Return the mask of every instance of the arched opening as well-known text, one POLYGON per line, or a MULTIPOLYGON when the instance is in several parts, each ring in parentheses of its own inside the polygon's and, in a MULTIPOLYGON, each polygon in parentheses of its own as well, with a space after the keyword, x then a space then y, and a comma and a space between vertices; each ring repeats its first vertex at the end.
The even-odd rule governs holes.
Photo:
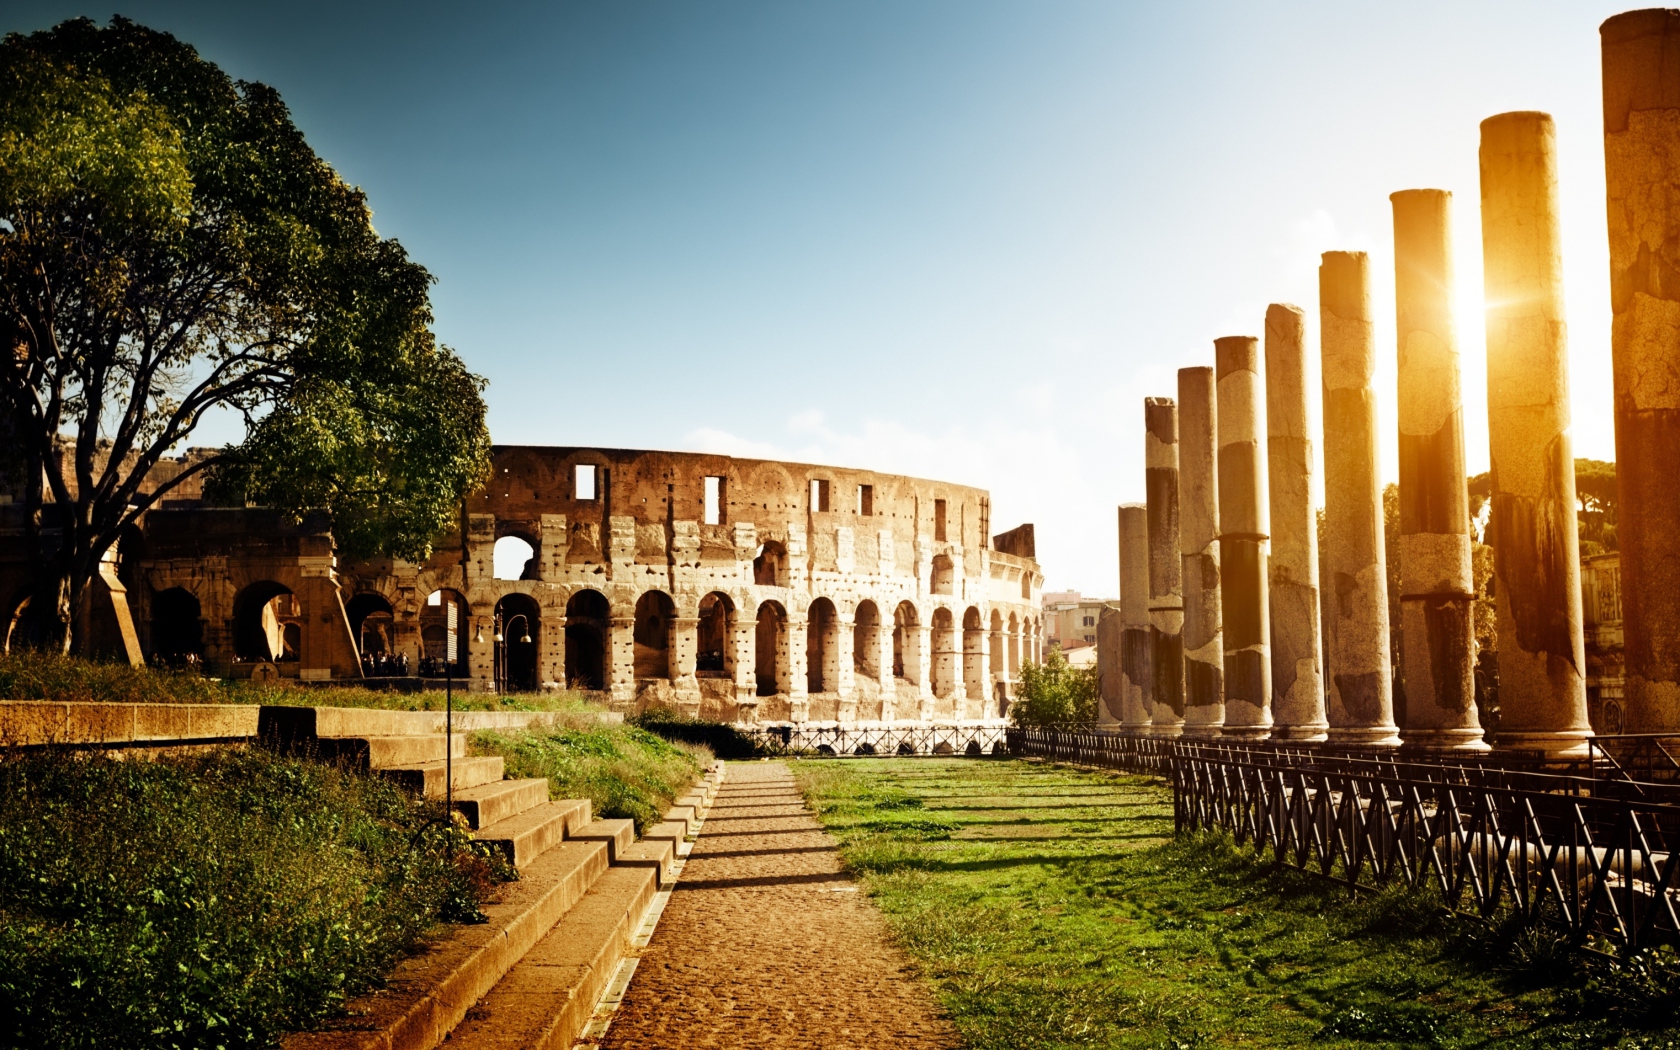
POLYGON ((735 615, 733 604, 728 596, 720 592, 711 592, 703 597, 699 605, 699 623, 697 629, 696 673, 701 676, 720 677, 732 677, 734 669, 734 656, 731 642, 734 633, 735 615))
POLYGON ((354 596, 345 606, 353 638, 356 638, 364 676, 374 677, 401 676, 407 674, 406 659, 395 653, 394 638, 395 628, 393 610, 388 600, 376 593, 362 593, 354 596))
POLYGON ((420 673, 426 677, 451 677, 464 678, 468 676, 468 605, 460 594, 452 590, 438 590, 430 593, 418 616, 422 646, 420 673), (449 662, 450 641, 454 640, 455 658, 453 664, 449 662))
POLYGON ((901 602, 894 612, 893 649, 893 673, 895 678, 913 685, 920 685, 920 636, 916 607, 908 602, 901 602))
POLYGON ((675 607, 672 599, 662 591, 649 591, 642 595, 636 605, 633 633, 634 653, 634 675, 638 679, 670 678, 670 658, 675 607))
POLYGON ((535 556, 535 546, 528 540, 518 535, 505 535, 496 540, 492 552, 492 574, 494 579, 507 581, 534 580, 538 578, 537 566, 535 556))
POLYGON ((755 585, 764 586, 786 586, 786 551, 784 546, 776 541, 766 541, 760 545, 753 563, 755 585))
POLYGON ((875 602, 866 600, 859 603, 855 613, 853 632, 853 648, 854 670, 859 677, 878 681, 881 663, 880 644, 880 614, 875 602))
POLYGON ((787 660, 786 631, 786 614, 777 602, 762 602, 759 607, 756 618, 755 673, 757 695, 763 697, 773 696, 783 691, 781 687, 787 660))
POLYGON ((1032 578, 1029 572, 1023 571, 1021 577, 1021 583, 1020 590, 1022 599, 1030 601, 1031 597, 1032 578))
POLYGON ((1012 679, 1018 677, 1021 664, 1021 626, 1016 614, 1012 612, 1008 617, 1007 626, 1007 670, 1012 679))
POLYGON ((234 600, 234 658, 236 662, 297 661, 301 648, 302 620, 298 599, 288 588, 272 581, 261 581, 245 587, 234 600))
POLYGON ((954 567, 952 559, 948 555, 941 554, 935 556, 932 563, 932 572, 930 584, 931 593, 935 595, 954 595, 954 567))
POLYGON ((818 598, 811 605, 807 614, 807 689, 809 693, 831 693, 838 691, 838 614, 833 604, 828 598, 818 598))
POLYGON ((571 596, 566 607, 565 648, 564 656, 567 682, 570 688, 589 691, 606 690, 606 644, 610 614, 609 603, 603 594, 593 590, 582 590, 571 596))
POLYGON ((932 644, 931 685, 933 694, 940 699, 946 699, 954 694, 958 668, 958 653, 954 620, 950 609, 941 607, 935 610, 932 620, 931 640, 932 644))
POLYGON ((150 638, 153 662, 167 666, 197 667, 201 662, 203 654, 203 629, 201 605, 197 597, 182 587, 174 587, 154 594, 150 604, 151 618, 150 638))
POLYGON ((990 691, 986 688, 985 643, 983 620, 977 607, 970 607, 964 612, 962 639, 962 679, 967 697, 974 700, 981 700, 988 696, 990 691))
POLYGON ((535 599, 523 594, 510 594, 503 597, 495 606, 495 670, 500 690, 507 692, 533 692, 539 688, 540 610, 535 599))

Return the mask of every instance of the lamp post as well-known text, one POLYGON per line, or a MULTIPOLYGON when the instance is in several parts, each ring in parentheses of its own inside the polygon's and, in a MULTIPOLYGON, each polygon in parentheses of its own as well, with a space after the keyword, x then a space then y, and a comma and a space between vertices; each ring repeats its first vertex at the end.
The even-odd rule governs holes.
POLYGON ((532 638, 529 632, 528 617, 524 614, 516 614, 504 621, 499 608, 495 613, 493 640, 499 646, 497 663, 499 683, 498 690, 505 692, 509 687, 509 677, 507 664, 508 652, 508 641, 507 634, 511 632, 514 622, 523 622, 522 634, 518 639, 519 644, 532 644, 532 638))

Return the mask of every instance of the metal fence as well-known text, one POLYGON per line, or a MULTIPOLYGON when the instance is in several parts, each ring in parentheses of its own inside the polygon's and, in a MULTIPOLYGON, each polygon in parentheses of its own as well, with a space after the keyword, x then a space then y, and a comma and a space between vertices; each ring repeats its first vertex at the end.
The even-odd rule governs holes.
POLYGON ((1088 727, 1010 731, 1011 752, 1163 775, 1171 781, 1177 830, 1221 829, 1286 864, 1353 886, 1372 889, 1396 883, 1436 888, 1451 909, 1488 918, 1514 916, 1527 925, 1554 928, 1590 951, 1619 952, 1680 943, 1680 860, 1673 848, 1680 835, 1680 790, 1590 762, 1552 769, 1518 755, 1516 760, 1436 761, 1405 756, 1332 753, 1305 747, 1204 743, 1132 737, 1088 727))
POLYGON ((1007 754, 1005 727, 1001 724, 909 724, 901 726, 860 727, 849 725, 822 726, 807 723, 744 727, 739 731, 754 742, 758 754, 769 756, 818 755, 844 757, 896 756, 962 756, 975 757, 1007 754))

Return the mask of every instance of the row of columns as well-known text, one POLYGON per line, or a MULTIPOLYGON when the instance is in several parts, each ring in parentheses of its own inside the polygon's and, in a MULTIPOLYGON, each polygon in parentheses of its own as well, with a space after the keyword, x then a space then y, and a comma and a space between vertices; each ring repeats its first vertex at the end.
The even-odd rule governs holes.
MULTIPOLYGON (((1353 749, 1404 747, 1433 752, 1487 751, 1474 700, 1472 537, 1464 462, 1460 356, 1453 319, 1450 193, 1424 188, 1393 193, 1398 374, 1400 697, 1395 696, 1373 376, 1377 361, 1367 256, 1356 252, 1325 252, 1319 272, 1325 487, 1322 563, 1311 493, 1314 456, 1307 421, 1305 319, 1300 308, 1276 303, 1267 310, 1263 340, 1239 335, 1215 340, 1215 366, 1180 369, 1176 399, 1145 399, 1147 502, 1120 507, 1120 723, 1128 730, 1163 736, 1316 742, 1353 749)), ((1482 123, 1482 227, 1488 309, 1488 392, 1501 718, 1493 746, 1571 757, 1584 755, 1588 728, 1552 120, 1541 113, 1508 113, 1482 123)), ((1666 478, 1680 450, 1680 281, 1680 195, 1668 192, 1680 178, 1680 65, 1660 58, 1680 51, 1680 12, 1634 12, 1605 23, 1606 140, 1612 219, 1618 438, 1630 728, 1680 729, 1680 488, 1666 478)))

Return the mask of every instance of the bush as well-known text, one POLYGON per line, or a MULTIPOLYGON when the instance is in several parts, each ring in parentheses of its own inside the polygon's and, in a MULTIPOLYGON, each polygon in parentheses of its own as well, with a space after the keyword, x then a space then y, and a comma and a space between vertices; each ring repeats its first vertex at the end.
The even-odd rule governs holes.
POLYGON ((1052 647, 1043 664, 1028 662, 1022 666, 1016 701, 1010 708, 1011 721, 1018 726, 1047 726, 1095 721, 1099 691, 1097 668, 1075 668, 1068 664, 1059 647, 1052 647))
POLYGON ((547 777, 553 798, 590 798, 595 817, 634 819, 638 835, 661 820, 666 810, 696 779, 713 756, 702 747, 675 744, 636 726, 603 724, 592 721, 512 732, 482 731, 473 736, 475 752, 503 756, 508 777, 547 777))
POLYGON ((704 747, 717 757, 725 759, 749 759, 757 756, 758 748, 755 741, 731 724, 707 720, 683 714, 668 708, 655 707, 628 719, 630 723, 670 741, 704 747))
POLYGON ((268 1046, 281 1032, 308 1027, 372 984, 437 921, 476 920, 488 869, 462 832, 428 820, 434 812, 385 781, 256 750, 227 750, 193 758, 125 761, 48 753, 0 759, 0 1044, 41 1046, 159 1048, 268 1046))

